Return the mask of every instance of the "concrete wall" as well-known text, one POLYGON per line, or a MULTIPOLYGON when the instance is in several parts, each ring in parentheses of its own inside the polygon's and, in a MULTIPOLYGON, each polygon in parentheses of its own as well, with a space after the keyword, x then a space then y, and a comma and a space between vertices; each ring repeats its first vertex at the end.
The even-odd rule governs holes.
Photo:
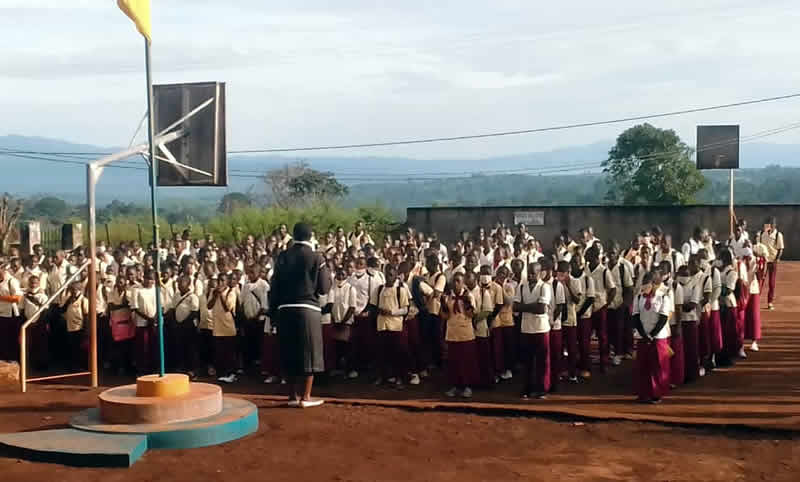
MULTIPOLYGON (((510 227, 514 222, 514 213, 522 211, 544 211, 544 226, 529 226, 529 231, 539 238, 546 250, 552 247, 552 240, 563 229, 568 229, 572 233, 585 226, 592 226, 601 241, 616 240, 625 247, 636 233, 657 225, 674 238, 673 244, 679 246, 689 237, 695 226, 703 226, 723 237, 727 238, 729 230, 728 206, 697 205, 684 207, 674 206, 653 207, 645 206, 513 206, 407 208, 407 224, 426 233, 437 232, 442 240, 456 240, 460 232, 465 230, 472 231, 479 226, 489 228, 500 220, 510 227)), ((770 215, 776 216, 780 230, 784 235, 786 247, 785 259, 800 260, 800 205, 743 205, 734 207, 737 217, 746 219, 751 235, 760 230, 764 219, 770 215)))

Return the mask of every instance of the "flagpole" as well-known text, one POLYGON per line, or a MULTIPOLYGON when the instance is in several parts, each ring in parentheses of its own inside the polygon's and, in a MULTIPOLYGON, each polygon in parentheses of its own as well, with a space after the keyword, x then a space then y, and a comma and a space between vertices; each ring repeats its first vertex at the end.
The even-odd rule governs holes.
POLYGON ((152 253, 155 269, 155 292, 159 353, 159 374, 162 378, 165 374, 164 347, 164 327, 161 300, 161 290, 160 257, 158 253, 159 233, 157 214, 158 209, 157 200, 157 183, 158 161, 155 155, 155 147, 154 142, 155 132, 153 112, 153 86, 151 72, 151 61, 150 42, 145 36, 146 74, 148 110, 148 127, 150 174, 151 202, 151 211, 153 227, 153 244, 155 248, 152 253))

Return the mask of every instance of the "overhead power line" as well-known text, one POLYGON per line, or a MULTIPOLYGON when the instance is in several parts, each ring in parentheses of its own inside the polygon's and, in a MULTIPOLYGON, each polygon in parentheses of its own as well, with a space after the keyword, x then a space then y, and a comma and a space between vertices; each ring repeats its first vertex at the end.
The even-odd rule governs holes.
MULTIPOLYGON (((697 113, 792 99, 800 97, 800 92, 786 95, 768 97, 702 107, 687 108, 679 110, 605 120, 566 124, 543 127, 453 136, 423 138, 365 143, 357 143, 281 148, 263 148, 234 150, 226 151, 229 154, 276 153, 350 149, 445 142, 508 136, 565 130, 588 127, 608 125, 636 121, 697 113)), ((9 150, 19 154, 79 156, 100 156, 112 154, 105 152, 45 151, 23 150, 9 150)))

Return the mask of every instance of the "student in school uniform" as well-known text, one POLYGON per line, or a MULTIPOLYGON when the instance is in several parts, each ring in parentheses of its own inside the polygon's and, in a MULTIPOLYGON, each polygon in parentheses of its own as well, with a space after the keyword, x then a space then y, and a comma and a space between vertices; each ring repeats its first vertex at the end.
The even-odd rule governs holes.
POLYGON ((696 257, 690 257, 688 266, 682 266, 678 269, 676 281, 681 288, 680 293, 682 299, 675 301, 676 309, 676 314, 680 319, 684 353, 684 379, 681 383, 689 383, 695 381, 700 375, 699 334, 699 319, 698 312, 703 295, 702 285, 697 276, 699 269, 696 257))
POLYGON ((408 341, 410 378, 409 385, 419 385, 422 378, 429 376, 427 358, 424 352, 427 346, 422 342, 422 331, 421 320, 427 313, 427 299, 434 293, 434 289, 426 283, 422 276, 414 274, 415 262, 412 258, 400 264, 399 272, 402 273, 401 279, 405 279, 410 293, 409 313, 404 326, 408 341))
POLYGON ((22 301, 23 293, 19 281, 8 272, 8 266, 0 259, 0 360, 6 360, 11 361, 19 359, 19 346, 18 342, 20 325, 19 320, 19 309, 18 304, 22 301))
MULTIPOLYGON (((495 281, 491 282, 491 274, 487 280, 487 275, 491 269, 487 266, 481 268, 481 274, 479 280, 482 285, 488 285, 493 293, 496 315, 490 321, 490 334, 492 342, 493 362, 494 372, 500 380, 509 380, 513 378, 513 370, 518 359, 518 348, 519 338, 513 310, 513 301, 517 287, 521 283, 509 277, 509 271, 503 267, 497 271, 495 281)), ((518 268, 521 263, 517 261, 514 265, 518 268)))
POLYGON ((142 287, 136 289, 132 309, 134 322, 136 326, 136 334, 134 345, 136 370, 140 376, 151 372, 154 360, 151 346, 154 340, 154 330, 156 322, 155 275, 153 271, 148 270, 144 275, 142 287))
POLYGON ((684 347, 681 322, 681 312, 684 295, 683 294, 683 286, 673 281, 670 275, 672 268, 670 261, 665 260, 654 269, 659 271, 661 278, 661 283, 655 285, 656 289, 664 293, 670 300, 671 309, 668 316, 670 332, 669 344, 673 354, 670 360, 670 371, 669 369, 670 388, 674 388, 683 384, 685 376, 685 364, 684 347))
POLYGON ((445 321, 445 338, 447 345, 447 377, 451 388, 445 393, 449 397, 455 397, 461 390, 461 396, 465 398, 471 398, 473 394, 471 387, 477 383, 479 377, 477 360, 478 356, 472 319, 473 321, 475 302, 465 285, 463 274, 454 275, 451 292, 444 296, 441 308, 441 312, 445 321))
POLYGON ((408 373, 408 346, 403 327, 404 320, 407 315, 410 302, 410 295, 405 285, 397 279, 398 273, 395 267, 388 265, 384 273, 386 282, 377 288, 372 300, 377 310, 377 325, 378 339, 380 343, 380 376, 375 383, 379 385, 385 382, 401 388, 408 373))
POLYGON ((83 285, 78 281, 74 281, 64 293, 60 305, 60 310, 66 323, 68 353, 70 354, 68 366, 72 370, 87 366, 87 352, 83 346, 85 331, 86 316, 88 316, 89 304, 83 293, 83 285))
POLYGON ((579 317, 584 315, 588 310, 590 314, 594 293, 588 289, 592 283, 590 278, 586 276, 584 271, 577 260, 573 262, 559 261, 557 269, 557 273, 567 289, 566 298, 566 303, 567 318, 562 321, 562 341, 567 353, 567 366, 568 382, 573 383, 578 383, 577 371, 580 355, 578 339, 578 323, 579 317))
POLYGON ((577 320, 578 367, 580 371, 579 375, 581 379, 588 380, 591 376, 591 342, 592 320, 593 308, 596 296, 596 292, 593 278, 588 273, 582 257, 575 255, 570 262, 571 270, 571 276, 579 280, 583 287, 585 300, 582 305, 578 309, 576 314, 577 320))
POLYGON ((543 258, 540 262, 545 274, 542 280, 551 285, 553 296, 548 307, 548 313, 551 323, 549 335, 550 367, 550 393, 556 392, 563 369, 563 342, 562 325, 567 317, 566 303, 567 291, 568 289, 564 280, 556 276, 552 260, 548 258, 543 258))
POLYGON ((738 278, 735 293, 737 300, 736 331, 736 344, 739 349, 737 356, 742 359, 748 358, 744 348, 745 330, 745 323, 747 308, 750 297, 750 283, 748 262, 752 255, 750 248, 747 248, 749 253, 747 259, 734 257, 734 262, 737 268, 738 278))
POLYGON ((201 366, 210 377, 216 376, 216 369, 214 365, 215 356, 214 351, 214 340, 213 335, 214 321, 211 315, 211 311, 208 306, 212 295, 220 285, 215 274, 205 280, 203 289, 199 297, 200 304, 198 328, 198 357, 201 366))
POLYGON ((736 289, 739 278, 738 269, 729 250, 724 250, 720 253, 721 267, 721 278, 722 282, 720 302, 721 300, 721 319, 723 344, 722 357, 718 357, 717 363, 726 366, 732 365, 739 354, 738 337, 736 330, 738 312, 737 308, 736 289))
MULTIPOLYGON (((497 305, 497 294, 500 292, 494 289, 494 285, 489 274, 488 283, 479 283, 479 277, 474 273, 466 273, 464 277, 466 286, 476 303, 474 310, 473 326, 476 338, 479 375, 478 386, 488 387, 500 380, 494 376, 494 360, 492 356, 492 341, 490 337, 490 320, 494 320, 503 304, 497 305)), ((490 272, 487 266, 486 273, 490 272)), ((482 281, 487 281, 484 277, 482 281)))
MULTIPOLYGON (((609 350, 607 324, 608 301, 614 299, 618 289, 610 272, 601 261, 599 249, 593 246, 586 253, 587 267, 587 274, 593 278, 595 290, 595 297, 592 315, 592 329, 597 335, 600 353, 600 367, 601 373, 605 373, 609 364, 609 350)), ((590 365, 584 362, 584 370, 591 370, 590 365)), ((591 337, 591 332, 582 334, 587 338, 591 337)))
MULTIPOLYGON (((446 357, 445 334, 445 324, 441 316, 441 299, 446 287, 446 277, 440 268, 439 258, 435 253, 425 257, 425 264, 428 273, 425 278, 426 284, 433 288, 433 292, 427 299, 427 312, 421 323, 421 334, 423 346, 423 351, 430 368, 432 364, 442 366, 446 357)), ((460 280, 463 282, 463 275, 460 280)))
POLYGON ((531 265, 528 281, 518 286, 513 305, 514 311, 522 314, 521 327, 524 348, 522 358, 526 374, 522 398, 527 399, 533 397, 542 399, 550 389, 550 357, 549 334, 551 327, 551 321, 549 315, 549 309, 553 296, 551 285, 541 278, 545 277, 549 279, 548 273, 544 272, 539 262, 531 265))
MULTIPOLYGON (((47 320, 41 317, 37 322, 33 323, 29 329, 30 333, 30 339, 28 349, 34 367, 42 370, 48 368, 49 358, 49 352, 47 328, 47 320)), ((41 286, 41 282, 39 276, 32 276, 27 279, 28 286, 23 299, 23 314, 26 321, 31 319, 34 314, 46 303, 48 298, 41 286)))
POLYGON ((632 328, 628 320, 629 314, 629 307, 632 301, 634 283, 632 272, 620 256, 619 245, 613 240, 608 251, 608 268, 614 280, 614 284, 619 288, 615 291, 614 298, 610 300, 608 307, 607 322, 609 337, 609 343, 614 349, 614 355, 611 361, 614 366, 620 365, 623 357, 632 347, 626 346, 625 341, 627 337, 626 329, 632 328))
POLYGON ((778 267, 785 247, 783 234, 778 229, 775 217, 769 217, 764 222, 762 231, 757 235, 757 241, 766 247, 767 274, 768 284, 768 308, 770 311, 774 310, 775 290, 778 267))
POLYGON ((170 318, 175 319, 175 334, 177 338, 174 342, 172 353, 175 365, 183 372, 188 374, 191 378, 195 378, 195 371, 198 365, 196 345, 200 312, 200 299, 192 289, 192 278, 188 275, 183 275, 178 280, 178 291, 173 298, 170 307, 171 313, 170 318))
POLYGON ((664 261, 669 261, 672 267, 672 271, 671 275, 674 279, 675 272, 677 269, 686 264, 687 260, 684 257, 682 253, 672 248, 672 237, 668 235, 661 236, 659 245, 655 248, 655 252, 653 258, 653 264, 657 266, 664 261))
POLYGON ((213 329, 215 360, 215 364, 218 376, 217 380, 226 383, 232 383, 237 380, 236 371, 236 343, 237 327, 235 322, 234 311, 237 304, 237 291, 229 285, 230 277, 222 272, 218 277, 218 283, 216 288, 210 295, 207 305, 213 322, 213 329))
POLYGON ((702 279, 703 292, 702 311, 700 323, 699 349, 700 355, 704 362, 700 371, 701 377, 716 366, 716 358, 721 354, 723 345, 721 314, 720 309, 720 298, 722 286, 722 279, 720 269, 708 261, 706 249, 701 249, 696 255, 700 268, 702 279))
POLYGON ((660 282, 660 273, 656 269, 643 277, 642 290, 636 297, 633 306, 633 317, 640 339, 637 344, 637 351, 634 381, 635 389, 639 402, 648 403, 659 403, 669 390, 669 365, 670 351, 668 339, 670 335, 668 317, 672 308, 670 299, 665 291, 656 289, 655 285, 660 282))
POLYGON ((256 265, 249 265, 246 270, 247 280, 243 287, 239 298, 242 308, 244 336, 245 341, 243 357, 245 366, 252 366, 256 361, 261 362, 261 350, 263 343, 264 326, 268 309, 268 296, 270 288, 269 283, 261 277, 261 268, 256 265))
POLYGON ((766 273, 766 251, 762 245, 758 244, 753 249, 744 252, 745 258, 747 260, 749 285, 748 288, 749 298, 745 315, 745 332, 744 337, 753 341, 749 349, 755 352, 759 351, 758 341, 761 339, 761 325, 760 302, 761 285, 766 273))
POLYGON ((339 358, 344 358, 344 367, 354 370, 357 368, 353 358, 352 343, 352 329, 356 307, 356 288, 350 285, 348 281, 347 272, 340 266, 335 271, 335 280, 327 296, 327 304, 323 308, 323 314, 329 313, 331 323, 323 326, 323 344, 326 368, 332 376, 336 376, 340 374, 338 367, 339 358))
POLYGON ((352 329, 354 331, 351 341, 351 352, 355 363, 350 369, 347 376, 350 379, 358 378, 359 370, 367 369, 375 354, 377 333, 375 329, 373 310, 369 308, 369 301, 374 291, 378 285, 378 281, 368 273, 365 258, 357 258, 354 272, 347 282, 355 288, 356 292, 354 321, 352 329))

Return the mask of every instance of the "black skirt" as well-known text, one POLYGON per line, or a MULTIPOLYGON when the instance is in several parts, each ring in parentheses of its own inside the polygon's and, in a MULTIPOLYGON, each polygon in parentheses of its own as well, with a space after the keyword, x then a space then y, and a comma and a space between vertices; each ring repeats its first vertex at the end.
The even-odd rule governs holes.
POLYGON ((300 307, 288 307, 279 309, 278 322, 278 331, 281 365, 286 376, 306 376, 324 372, 323 340, 321 324, 321 312, 310 308, 300 307))

